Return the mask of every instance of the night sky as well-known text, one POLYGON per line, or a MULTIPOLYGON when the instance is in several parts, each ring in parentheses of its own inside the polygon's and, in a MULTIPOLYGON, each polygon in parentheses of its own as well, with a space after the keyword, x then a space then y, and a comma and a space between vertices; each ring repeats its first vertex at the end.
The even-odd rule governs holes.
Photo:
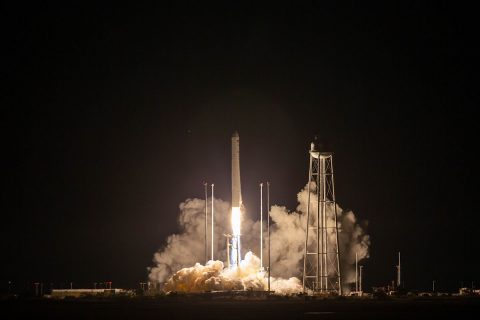
POLYGON ((475 138, 479 123, 473 112, 478 103, 478 33, 473 8, 457 6, 441 1, 425 5, 403 1, 389 6, 359 2, 342 6, 289 3, 260 6, 255 2, 239 2, 233 5, 175 4, 139 5, 128 7, 43 3, 4 6, 2 53, 4 83, 1 94, 3 143, 2 172, 1 274, 2 288, 9 279, 19 284, 37 281, 90 285, 110 279, 118 287, 133 287, 146 280, 153 253, 164 244, 167 236, 177 231, 178 203, 189 197, 203 197, 203 181, 215 182, 215 195, 230 202, 230 136, 237 129, 240 135, 243 204, 252 216, 259 213, 258 182, 270 180, 272 203, 296 209, 296 193, 306 184, 308 170, 308 148, 315 134, 326 151, 334 152, 336 195, 341 207, 353 210, 360 220, 368 220, 368 232, 371 236, 370 258, 364 264, 364 287, 386 284, 394 279, 397 250, 402 252, 405 286, 427 290, 435 278, 437 289, 456 290, 462 280, 468 286, 473 279, 480 285, 478 222, 479 209, 476 182, 475 138))

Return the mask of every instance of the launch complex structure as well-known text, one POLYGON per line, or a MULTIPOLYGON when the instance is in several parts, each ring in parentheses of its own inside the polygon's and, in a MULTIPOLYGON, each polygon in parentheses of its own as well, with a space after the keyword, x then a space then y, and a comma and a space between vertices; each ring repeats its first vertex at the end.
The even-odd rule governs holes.
POLYGON ((314 294, 331 294, 342 295, 342 281, 340 263, 340 257, 338 236, 337 207, 335 193, 333 162, 333 154, 330 152, 322 152, 316 149, 315 143, 312 142, 309 154, 308 195, 305 243, 304 248, 303 283, 303 292, 311 291, 314 294))

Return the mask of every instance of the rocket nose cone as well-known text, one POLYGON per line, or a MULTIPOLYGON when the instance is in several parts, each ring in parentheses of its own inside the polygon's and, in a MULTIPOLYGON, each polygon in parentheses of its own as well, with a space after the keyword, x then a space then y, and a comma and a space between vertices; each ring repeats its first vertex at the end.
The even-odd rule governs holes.
POLYGON ((232 136, 233 137, 239 137, 238 131, 235 131, 232 136))

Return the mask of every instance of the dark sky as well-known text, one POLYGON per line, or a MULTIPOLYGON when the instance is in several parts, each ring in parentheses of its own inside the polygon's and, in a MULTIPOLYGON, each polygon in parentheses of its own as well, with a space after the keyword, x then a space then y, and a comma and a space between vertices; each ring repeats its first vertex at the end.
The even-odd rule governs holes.
POLYGON ((287 3, 261 7, 255 2, 239 2, 235 5, 166 4, 117 7, 46 3, 4 8, 2 52, 4 83, 2 90, 3 173, 1 240, 2 288, 7 280, 85 283, 110 279, 117 286, 134 286, 146 278, 153 254, 170 234, 177 231, 178 203, 189 197, 202 197, 204 179, 216 183, 216 195, 230 202, 230 136, 234 130, 240 131, 242 189, 246 208, 258 208, 258 182, 270 179, 272 202, 296 209, 296 194, 307 181, 309 143, 315 135, 335 157, 337 199, 342 207, 352 209, 361 220, 368 220, 371 239, 371 257, 365 264, 365 285, 382 285, 393 279, 397 251, 402 251, 405 285, 427 289, 435 278, 439 289, 455 289, 461 281, 478 280, 480 242, 478 238, 478 198, 474 190, 477 119, 472 111, 478 104, 478 74, 474 68, 478 59, 477 22, 472 9, 439 1, 425 6, 405 1, 387 5, 357 3, 342 6, 287 3))

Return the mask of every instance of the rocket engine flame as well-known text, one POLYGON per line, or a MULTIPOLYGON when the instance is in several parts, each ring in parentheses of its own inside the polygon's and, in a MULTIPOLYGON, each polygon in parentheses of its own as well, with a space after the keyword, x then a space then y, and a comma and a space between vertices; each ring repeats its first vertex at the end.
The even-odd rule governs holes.
POLYGON ((231 250, 230 257, 230 265, 239 267, 241 260, 241 243, 240 239, 241 235, 241 212, 240 207, 232 207, 231 218, 232 233, 230 249, 231 250))
POLYGON ((231 218, 232 230, 233 236, 238 236, 242 233, 240 233, 241 217, 241 212, 239 207, 232 207, 232 214, 231 218))

